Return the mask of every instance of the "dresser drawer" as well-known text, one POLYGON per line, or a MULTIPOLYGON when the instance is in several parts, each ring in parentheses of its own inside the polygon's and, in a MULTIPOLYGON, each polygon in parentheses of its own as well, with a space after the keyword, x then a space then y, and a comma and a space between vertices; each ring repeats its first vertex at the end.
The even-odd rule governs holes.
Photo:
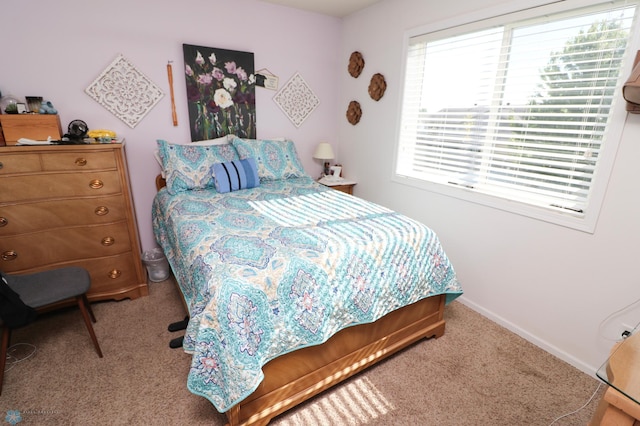
POLYGON ((21 271, 18 273, 31 273, 49 270, 57 267, 78 266, 87 269, 91 277, 91 287, 87 295, 90 300, 120 299, 128 297, 137 297, 147 294, 146 286, 138 281, 136 263, 137 256, 130 252, 126 252, 118 255, 91 259, 86 259, 62 263, 63 264, 39 266, 32 269, 21 271))
POLYGON ((41 166, 40 155, 27 153, 23 154, 4 154, 0 150, 0 176, 17 173, 24 173, 41 171, 41 166))
POLYGON ((0 176, 0 188, 11 188, 10 191, 0 191, 0 203, 50 199, 55 198, 67 198, 73 196, 79 197, 90 196, 101 196, 121 193, 122 188, 118 171, 94 171, 96 172, 72 173, 58 173, 16 176, 0 176))
POLYGON ((131 243, 126 222, 116 224, 69 228, 62 228, 14 236, 0 237, 0 269, 8 272, 33 268, 43 264, 51 264, 88 258, 115 255, 131 250, 131 243))
POLYGON ((119 195, 105 197, 72 199, 0 205, 0 236, 4 236, 41 231, 49 229, 79 225, 87 225, 111 223, 126 220, 126 208, 123 197, 119 195))
POLYGON ((4 175, 36 172, 45 171, 73 171, 96 170, 112 170, 117 168, 117 164, 114 152, 53 152, 46 155, 42 155, 37 153, 19 153, 3 154, 0 150, 0 175, 4 175))
POLYGON ((105 258, 89 259, 74 263, 74 264, 85 268, 89 271, 92 281, 91 288, 88 294, 89 298, 99 300, 107 298, 110 294, 113 298, 119 299, 120 298, 113 294, 113 289, 117 288, 123 293, 123 297, 128 297, 125 293, 140 286, 137 280, 135 259, 137 258, 130 252, 126 252, 115 256, 105 258))
POLYGON ((104 169, 116 169, 116 160, 113 152, 59 152, 42 156, 43 171, 99 170, 104 169))
POLYGON ((131 252, 108 258, 88 260, 81 265, 88 269, 91 279, 91 289, 89 292, 89 299, 95 299, 99 300, 104 299, 109 295, 113 298, 118 299, 125 297, 129 297, 126 293, 141 286, 137 281, 136 268, 136 257, 131 252), (118 297, 113 291, 115 287, 122 293, 122 297, 118 297))

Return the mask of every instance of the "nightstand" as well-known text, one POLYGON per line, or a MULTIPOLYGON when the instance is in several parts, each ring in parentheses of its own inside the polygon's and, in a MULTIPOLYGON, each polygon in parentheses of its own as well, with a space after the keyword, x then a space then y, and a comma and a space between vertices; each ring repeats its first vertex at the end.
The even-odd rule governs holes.
POLYGON ((637 424, 636 420, 640 419, 640 375, 637 368, 640 357, 640 332, 635 329, 630 336, 615 345, 608 359, 596 373, 597 377, 608 385, 606 390, 589 426, 609 425, 624 426, 630 426, 637 424))
POLYGON ((353 188, 356 184, 356 182, 352 181, 345 180, 341 180, 334 183, 326 183, 318 182, 323 185, 342 192, 346 193, 350 195, 353 195, 353 188))

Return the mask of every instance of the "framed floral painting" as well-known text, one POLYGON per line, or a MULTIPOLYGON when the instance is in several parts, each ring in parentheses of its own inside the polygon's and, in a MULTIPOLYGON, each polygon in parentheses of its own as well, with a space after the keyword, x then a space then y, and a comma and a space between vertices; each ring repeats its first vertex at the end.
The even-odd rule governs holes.
POLYGON ((253 53, 183 44, 184 63, 191 136, 192 141, 212 139, 231 134, 244 138, 256 139, 255 79, 254 68, 254 57, 253 53))

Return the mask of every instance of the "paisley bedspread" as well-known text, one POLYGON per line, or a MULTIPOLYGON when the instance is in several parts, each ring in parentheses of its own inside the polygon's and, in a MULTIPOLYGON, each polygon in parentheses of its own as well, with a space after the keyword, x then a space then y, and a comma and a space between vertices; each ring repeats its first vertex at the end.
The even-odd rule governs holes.
POLYGON ((264 182, 256 188, 221 194, 211 190, 189 191, 172 196, 163 188, 155 198, 152 211, 154 232, 171 265, 190 311, 190 319, 183 345, 185 351, 193 355, 188 381, 189 390, 210 400, 220 412, 224 412, 253 392, 263 379, 262 367, 271 359, 300 348, 320 344, 340 330, 353 325, 372 322, 395 309, 433 295, 446 294, 448 302, 463 293, 454 271, 435 234, 427 227, 411 219, 380 206, 319 185, 310 178, 295 178, 281 181, 264 182))

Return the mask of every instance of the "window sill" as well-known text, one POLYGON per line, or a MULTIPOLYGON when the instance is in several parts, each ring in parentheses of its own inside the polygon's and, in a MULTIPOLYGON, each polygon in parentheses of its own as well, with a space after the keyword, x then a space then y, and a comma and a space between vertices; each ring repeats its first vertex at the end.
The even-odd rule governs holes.
POLYGON ((561 209, 547 208, 538 207, 521 202, 502 198, 482 193, 469 188, 459 186, 442 184, 424 181, 394 174, 392 181, 400 184, 443 195, 519 215, 588 233, 594 234, 598 213, 578 213, 561 209))

